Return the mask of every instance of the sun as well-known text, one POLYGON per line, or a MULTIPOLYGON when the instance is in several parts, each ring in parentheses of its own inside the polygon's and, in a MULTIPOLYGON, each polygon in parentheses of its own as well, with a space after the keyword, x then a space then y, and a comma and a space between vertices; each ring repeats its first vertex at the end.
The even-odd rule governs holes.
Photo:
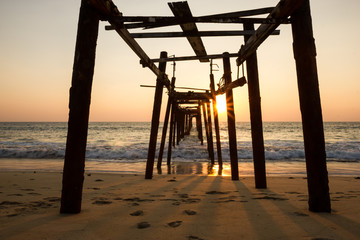
POLYGON ((217 109, 219 114, 224 113, 225 113, 227 109, 226 104, 226 99, 225 94, 221 95, 217 95, 216 97, 217 109))

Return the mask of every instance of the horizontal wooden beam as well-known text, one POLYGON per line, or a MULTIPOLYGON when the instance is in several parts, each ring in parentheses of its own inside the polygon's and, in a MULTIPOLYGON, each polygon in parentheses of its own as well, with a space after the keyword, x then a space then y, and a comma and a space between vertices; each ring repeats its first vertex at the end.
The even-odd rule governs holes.
POLYGON ((99 12, 103 19, 108 21, 112 26, 114 26, 116 31, 134 52, 141 60, 143 66, 147 66, 156 76, 164 82, 168 89, 170 89, 170 82, 166 75, 162 74, 159 69, 154 63, 148 56, 140 46, 130 34, 127 29, 123 27, 123 25, 118 23, 113 19, 122 15, 117 8, 111 0, 89 0, 93 5, 99 12))
POLYGON ((237 87, 240 87, 246 84, 247 82, 245 78, 246 77, 242 77, 234 81, 231 82, 231 83, 224 85, 226 86, 220 87, 217 91, 216 90, 214 94, 216 95, 220 95, 226 93, 226 91, 237 87))
POLYGON ((207 100, 212 99, 212 95, 211 93, 207 93, 191 92, 174 92, 170 95, 176 100, 207 100))
MULTIPOLYGON (((120 17, 115 21, 119 21, 120 23, 124 23, 124 27, 128 29, 142 28, 149 29, 164 27, 188 23, 188 22, 203 23, 210 23, 233 24, 241 24, 248 23, 259 24, 266 23, 270 24, 272 23, 287 24, 291 22, 287 19, 285 19, 277 20, 279 19, 261 18, 243 18, 231 17, 211 18, 195 17, 190 21, 180 21, 174 17, 146 17, 149 18, 145 21, 138 21, 134 23, 125 23, 127 17, 120 17)), ((105 27, 106 30, 114 30, 114 28, 110 25, 105 27)), ((138 17, 141 19, 142 17, 138 17)))
MULTIPOLYGON (((261 24, 253 35, 246 41, 245 45, 243 45, 239 51, 239 56, 237 60, 237 65, 241 65, 251 54, 255 52, 262 42, 264 42, 267 38, 279 25, 279 23, 274 23, 270 24, 261 24)), ((277 5, 272 11, 267 18, 272 19, 286 19, 302 4, 304 0, 281 0, 277 5)))
MULTIPOLYGON (((202 57, 207 55, 204 45, 199 35, 198 34, 198 30, 196 25, 194 22, 190 22, 185 24, 180 24, 180 26, 184 33, 187 34, 191 33, 195 35, 191 36, 187 36, 187 39, 189 42, 196 55, 202 57)), ((193 18, 191 11, 187 2, 185 1, 183 2, 176 2, 168 3, 169 6, 175 17, 179 20, 183 19, 188 21, 188 20, 193 18)), ((205 58, 201 58, 199 62, 209 62, 209 59, 205 58)))
MULTIPOLYGON (((219 59, 224 57, 224 55, 222 54, 216 54, 212 55, 207 55, 202 57, 196 56, 188 56, 178 57, 174 57, 159 59, 152 59, 150 60, 154 62, 171 61, 175 62, 178 61, 182 61, 197 60, 201 58, 212 59, 219 59)), ((230 52, 229 57, 238 57, 239 55, 239 53, 231 53, 230 52)))
MULTIPOLYGON (((136 38, 168 38, 189 37, 193 37, 197 36, 206 37, 210 37, 231 36, 239 36, 252 35, 256 32, 255 31, 249 30, 245 31, 201 31, 197 33, 187 32, 189 33, 181 32, 161 32, 141 33, 131 33, 131 37, 136 38)), ((278 35, 280 34, 280 30, 275 30, 272 35, 278 35)))

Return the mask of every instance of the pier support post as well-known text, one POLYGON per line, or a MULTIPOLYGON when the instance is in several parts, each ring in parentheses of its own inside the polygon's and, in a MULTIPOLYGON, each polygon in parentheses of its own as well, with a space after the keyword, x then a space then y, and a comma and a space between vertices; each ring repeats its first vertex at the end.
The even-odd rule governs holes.
POLYGON ((169 135, 168 153, 167 156, 167 165, 169 166, 171 163, 172 147, 173 139, 173 135, 175 135, 174 130, 175 120, 174 122, 175 112, 175 103, 173 102, 172 101, 171 108, 170 124, 169 135))
MULTIPOLYGON (((165 144, 166 138, 167 130, 169 119, 172 102, 171 93, 169 93, 169 95, 166 110, 164 121, 163 129, 162 133, 162 137, 160 147, 158 159, 157 166, 158 169, 161 168, 162 161, 165 144)), ((173 77, 171 81, 171 89, 173 89, 175 84, 175 77, 173 77)))
POLYGON ((217 105, 215 91, 215 87, 214 76, 211 72, 210 77, 210 88, 213 95, 213 108, 214 120, 215 130, 216 140, 217 152, 218 160, 219 170, 222 170, 223 167, 222 158, 221 144, 220 137, 219 123, 217 105))
POLYGON ((75 51, 72 80, 70 92, 68 130, 63 173, 61 204, 60 213, 79 213, 81 209, 82 193, 84 177, 85 159, 89 114, 93 76, 95 63, 96 44, 98 35, 99 17, 93 7, 86 0, 82 0, 80 10, 75 51))
MULTIPOLYGON (((238 164, 237 145, 236 132, 235 119, 234 106, 233 97, 233 93, 232 88, 226 90, 227 117, 228 123, 229 146, 230 151, 231 171, 232 176, 232 180, 239 180, 238 164)), ((224 72, 225 84, 229 84, 232 82, 231 71, 230 61, 228 52, 223 53, 224 57, 223 58, 224 72)))
POLYGON ((291 20, 293 39, 293 47, 297 73, 299 95, 303 129, 307 175, 309 199, 309 210, 315 212, 331 212, 331 207, 329 193, 328 179, 323 124, 322 113, 319 89, 318 80, 316 58, 316 52, 315 41, 313 37, 313 32, 309 0, 305 0, 303 4, 291 15, 291 20))
MULTIPOLYGON (((163 91, 163 78, 165 73, 166 67, 166 62, 160 62, 159 65, 159 69, 162 75, 161 75, 157 78, 156 85, 153 110, 151 126, 151 131, 149 145, 147 161, 145 179, 152 179, 153 173, 154 161, 156 149, 157 136, 158 132, 160 114, 163 91)), ((167 58, 167 52, 161 52, 160 57, 161 58, 167 58)))
MULTIPOLYGON (((259 79, 257 57, 256 51, 247 58, 246 62, 247 72, 248 86, 249 104, 251 124, 252 143, 253 151, 254 170, 255 180, 255 188, 267 188, 266 178, 265 157, 264 147, 263 132, 262 118, 261 107, 261 100, 259 86, 259 79)), ((254 30, 254 23, 244 23, 244 30, 254 30)), ((250 37, 249 35, 245 35, 245 43, 250 37)))
POLYGON ((213 139, 212 128, 211 111, 210 101, 209 100, 206 104, 207 108, 208 126, 209 138, 209 153, 212 166, 213 165, 215 164, 214 159, 214 152, 213 139))

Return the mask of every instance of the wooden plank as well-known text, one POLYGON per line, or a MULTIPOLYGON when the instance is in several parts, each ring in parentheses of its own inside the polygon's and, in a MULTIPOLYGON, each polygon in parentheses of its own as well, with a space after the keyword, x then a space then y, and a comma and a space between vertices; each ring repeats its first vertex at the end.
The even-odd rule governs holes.
POLYGON ((63 174, 61 204, 60 213, 79 213, 81 210, 81 203, 84 177, 85 157, 87 137, 91 93, 95 61, 96 44, 98 35, 99 17, 97 13, 87 1, 82 0, 80 10, 75 51, 72 80, 70 92, 68 130, 65 155, 63 174))
MULTIPOLYGON (((227 114, 228 127, 229 143, 230 156, 231 168, 232 180, 239 180, 238 163, 237 147, 236 130, 235 112, 234 110, 233 93, 231 88, 226 91, 227 114)), ((223 63, 224 69, 224 76, 226 84, 230 84, 232 80, 231 77, 231 69, 230 60, 228 56, 227 58, 227 53, 224 53, 223 63)))
MULTIPOLYGON (((198 36, 205 37, 211 37, 232 36, 240 36, 251 35, 255 33, 255 30, 248 31, 244 30, 242 31, 210 31, 190 32, 162 32, 140 33, 131 33, 131 37, 136 38, 169 38, 190 37, 194 37, 198 36)), ((274 31, 272 35, 279 35, 281 31, 274 31)))
MULTIPOLYGON (((168 3, 168 4, 174 15, 178 20, 191 20, 193 17, 188 4, 187 2, 174 2, 172 3, 168 3)), ((205 48, 201 39, 199 36, 191 36, 187 38, 196 55, 199 56, 206 56, 207 54, 205 48)), ((193 22, 189 22, 184 24, 179 24, 182 29, 184 33, 193 33, 197 34, 198 30, 195 23, 193 22)), ((209 62, 209 59, 203 58, 198 60, 200 60, 200 62, 209 62)))
POLYGON ((304 139, 305 153, 309 199, 309 210, 315 212, 331 212, 331 206, 329 192, 325 145, 323 124, 322 113, 317 70, 315 41, 313 35, 312 23, 309 0, 305 0, 301 7, 292 14, 292 29, 294 54, 296 65, 299 93, 304 139))
POLYGON ((212 95, 210 93, 206 93, 190 92, 175 92, 171 95, 173 95, 174 99, 179 100, 208 100, 212 98, 212 95))
MULTIPOLYGON (((241 65, 252 53, 256 51, 263 41, 265 41, 270 34, 281 24, 279 23, 275 23, 271 24, 261 24, 256 31, 240 49, 239 52, 239 56, 237 59, 237 66, 241 65)), ((304 0, 281 0, 269 15, 268 18, 273 19, 286 19, 302 4, 304 0)))
POLYGON ((111 0, 90 0, 94 7, 100 12, 102 17, 108 21, 114 27, 116 31, 140 59, 142 64, 150 69, 164 84, 169 90, 170 86, 170 82, 166 75, 160 77, 161 72, 151 59, 148 56, 141 47, 130 34, 126 28, 124 28, 122 24, 116 21, 116 17, 121 16, 121 14, 111 0))
MULTIPOLYGON (((267 186, 266 178, 265 155, 263 135, 263 129, 261 107, 261 99, 260 94, 259 79, 257 57, 256 51, 251 55, 250 55, 246 61, 247 73, 248 85, 249 105, 251 125, 253 156, 254 167, 255 183, 255 188, 266 188, 267 186)), ((254 30, 254 24, 244 24, 244 29, 250 30, 254 30)), ((249 38, 249 36, 245 36, 245 43, 249 38)))
MULTIPOLYGON (((149 145, 147 160, 146 168, 145 179, 152 179, 153 173, 154 160, 155 156, 157 139, 158 130, 162 99, 163 89, 163 83, 164 82, 160 81, 160 76, 159 78, 158 76, 156 85, 154 101, 152 118, 151 125, 151 129, 149 145)), ((166 67, 166 63, 160 63, 159 65, 159 69, 161 73, 165 73, 166 67)), ((167 57, 167 53, 162 51, 160 57, 167 57)), ((160 74, 161 77, 164 74, 160 74)))

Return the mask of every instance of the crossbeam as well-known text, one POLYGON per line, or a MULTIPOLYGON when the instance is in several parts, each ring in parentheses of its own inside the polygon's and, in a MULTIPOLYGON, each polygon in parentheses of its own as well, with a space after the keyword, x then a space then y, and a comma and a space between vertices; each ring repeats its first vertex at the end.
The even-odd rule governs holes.
MULTIPOLYGON (((152 59, 150 60, 154 62, 171 61, 175 62, 178 61, 183 61, 194 60, 198 60, 203 58, 208 59, 219 59, 224 57, 224 55, 222 54, 212 54, 214 55, 198 56, 191 56, 173 57, 161 59, 160 58, 156 59, 152 59)), ((239 55, 239 53, 233 53, 229 54, 229 57, 238 57, 239 55)))
MULTIPOLYGON (((241 65, 251 54, 255 52, 262 42, 264 42, 267 38, 281 23, 273 23, 271 24, 261 24, 253 35, 246 41, 245 45, 242 46, 239 51, 239 56, 237 59, 237 66, 241 65)), ((286 19, 302 4, 304 0, 281 0, 277 5, 270 13, 267 18, 272 19, 286 19)))
MULTIPOLYGON (((136 38, 169 38, 188 37, 195 37, 199 36, 204 37, 210 37, 231 36, 239 36, 252 35, 256 32, 254 31, 249 30, 245 31, 246 30, 242 31, 200 31, 196 33, 190 32, 187 33, 183 32, 161 32, 141 33, 133 33, 132 32, 131 37, 136 38)), ((280 31, 276 30, 271 34, 274 35, 279 35, 280 31)))
MULTIPOLYGON (((190 33, 194 34, 194 36, 187 36, 187 38, 196 55, 202 57, 207 55, 204 45, 199 35, 198 34, 198 30, 195 23, 193 22, 188 22, 190 23, 180 24, 180 26, 185 34, 189 34, 190 33)), ((187 21, 192 20, 193 17, 191 11, 187 2, 174 2, 172 3, 168 3, 169 6, 175 17, 180 20, 183 19, 187 19, 187 21)), ((209 62, 209 59, 205 58, 201 58, 199 62, 209 62)))
POLYGON ((128 45, 141 60, 142 64, 146 66, 160 79, 161 79, 167 88, 170 89, 170 82, 166 75, 161 73, 158 67, 154 63, 130 34, 127 29, 123 27, 124 26, 113 19, 122 15, 114 4, 111 0, 90 0, 93 6, 98 10, 102 17, 102 20, 106 20, 114 27, 116 31, 121 37, 128 45))

